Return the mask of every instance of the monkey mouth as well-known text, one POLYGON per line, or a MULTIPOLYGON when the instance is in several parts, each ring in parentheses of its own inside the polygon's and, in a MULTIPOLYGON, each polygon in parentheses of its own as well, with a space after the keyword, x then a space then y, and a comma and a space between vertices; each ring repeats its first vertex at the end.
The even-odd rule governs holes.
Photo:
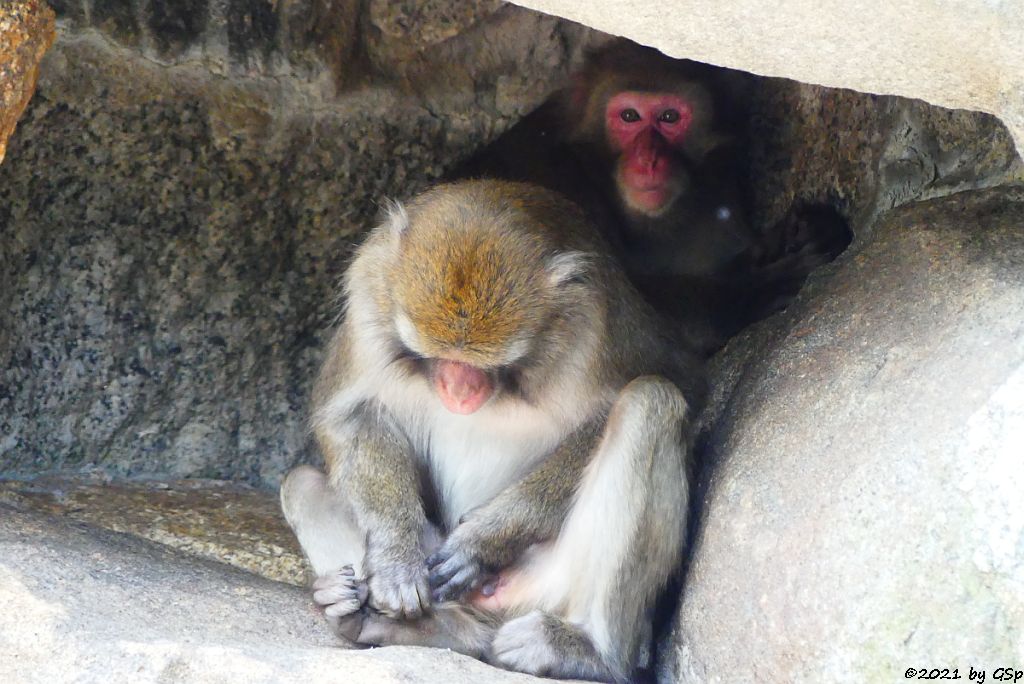
POLYGON ((678 194, 665 184, 662 184, 648 188, 642 188, 630 187, 625 190, 623 198, 628 209, 650 217, 656 217, 662 215, 670 206, 678 194))
POLYGON ((618 175, 618 183, 623 201, 628 209, 647 216, 658 216, 668 208, 678 195, 678 190, 666 163, 643 169, 633 166, 621 166, 618 175))
POLYGON ((626 186, 639 191, 652 191, 666 188, 671 179, 671 172, 668 164, 662 163, 646 166, 630 165, 623 169, 621 180, 626 186))

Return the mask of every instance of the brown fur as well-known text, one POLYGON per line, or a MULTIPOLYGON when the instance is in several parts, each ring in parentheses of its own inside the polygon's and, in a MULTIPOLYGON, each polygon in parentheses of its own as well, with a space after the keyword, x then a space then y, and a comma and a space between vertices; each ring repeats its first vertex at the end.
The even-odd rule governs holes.
POLYGON ((679 334, 638 296, 578 208, 557 194, 526 184, 479 180, 436 187, 394 212, 362 245, 346 277, 347 312, 328 351, 314 394, 314 430, 328 469, 326 477, 306 467, 290 475, 281 490, 285 514, 321 576, 319 601, 345 635, 363 643, 432 645, 452 648, 512 669, 558 676, 624 680, 636 666, 653 599, 679 561, 689 492, 687 467, 691 419, 704 397, 703 376, 698 362, 683 348, 679 334), (437 360, 460 360, 493 375, 494 396, 471 415, 454 416, 441 407, 430 376, 437 360), (496 572, 510 578, 506 601, 487 614, 457 602, 496 572))

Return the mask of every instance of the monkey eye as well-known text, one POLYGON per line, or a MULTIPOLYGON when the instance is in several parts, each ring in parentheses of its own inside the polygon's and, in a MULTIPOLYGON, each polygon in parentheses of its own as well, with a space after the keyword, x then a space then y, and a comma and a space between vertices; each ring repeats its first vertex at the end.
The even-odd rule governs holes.
POLYGON ((665 109, 659 116, 659 121, 666 123, 677 123, 680 119, 680 114, 678 110, 674 109, 665 109))
POLYGON ((498 372, 498 379, 504 391, 515 395, 524 396, 523 385, 523 372, 519 365, 513 365, 501 367, 498 372))
POLYGON ((636 109, 632 108, 625 108, 620 113, 620 117, 622 121, 629 123, 635 122, 639 121, 641 117, 639 113, 636 109))
POLYGON ((394 361, 402 361, 421 362, 426 360, 426 357, 414 351, 401 342, 397 342, 394 357, 394 361))

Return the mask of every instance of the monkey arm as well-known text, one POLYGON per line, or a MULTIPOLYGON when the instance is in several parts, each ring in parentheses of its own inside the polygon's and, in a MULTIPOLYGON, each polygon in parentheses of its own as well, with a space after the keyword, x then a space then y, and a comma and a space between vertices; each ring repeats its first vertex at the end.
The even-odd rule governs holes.
POLYGON ((331 483, 350 503, 360 530, 366 535, 365 568, 368 575, 371 605, 388 615, 396 617, 416 617, 430 604, 423 540, 428 525, 419 490, 419 478, 408 441, 383 408, 375 404, 363 403, 354 408, 349 415, 335 424, 323 423, 316 430, 317 438, 328 465, 331 483))
POLYGON ((544 462, 519 481, 503 491, 491 501, 468 514, 450 535, 442 547, 427 560, 434 600, 446 600, 457 597, 479 585, 485 574, 500 570, 514 563, 530 545, 552 538, 559 532, 585 468, 600 439, 605 421, 603 416, 598 420, 590 421, 571 433, 544 462))

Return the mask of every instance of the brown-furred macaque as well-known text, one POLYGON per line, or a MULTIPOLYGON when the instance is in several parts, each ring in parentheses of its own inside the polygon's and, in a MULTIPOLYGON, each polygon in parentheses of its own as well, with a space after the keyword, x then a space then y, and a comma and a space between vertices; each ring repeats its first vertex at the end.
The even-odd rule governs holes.
POLYGON ((489 180, 441 185, 390 211, 357 252, 345 280, 346 306, 314 389, 312 427, 326 464, 326 474, 304 465, 289 474, 281 489, 282 507, 316 573, 313 597, 344 637, 358 644, 412 644, 452 648, 513 670, 555 677, 625 681, 633 674, 647 639, 654 599, 681 561, 689 499, 693 422, 705 395, 702 363, 679 342, 676 329, 642 299, 578 207, 556 193, 528 184, 489 180))
POLYGON ((627 41, 618 41, 592 54, 573 83, 455 171, 453 178, 490 177, 533 182, 563 194, 581 206, 605 235, 636 286, 654 306, 686 323, 692 345, 710 354, 744 326, 775 311, 791 299, 812 269, 834 259, 848 244, 851 236, 844 220, 833 210, 823 206, 795 207, 783 221, 762 235, 751 229, 742 187, 747 170, 745 131, 748 114, 741 102, 750 82, 740 73, 686 60, 677 60, 627 41))

